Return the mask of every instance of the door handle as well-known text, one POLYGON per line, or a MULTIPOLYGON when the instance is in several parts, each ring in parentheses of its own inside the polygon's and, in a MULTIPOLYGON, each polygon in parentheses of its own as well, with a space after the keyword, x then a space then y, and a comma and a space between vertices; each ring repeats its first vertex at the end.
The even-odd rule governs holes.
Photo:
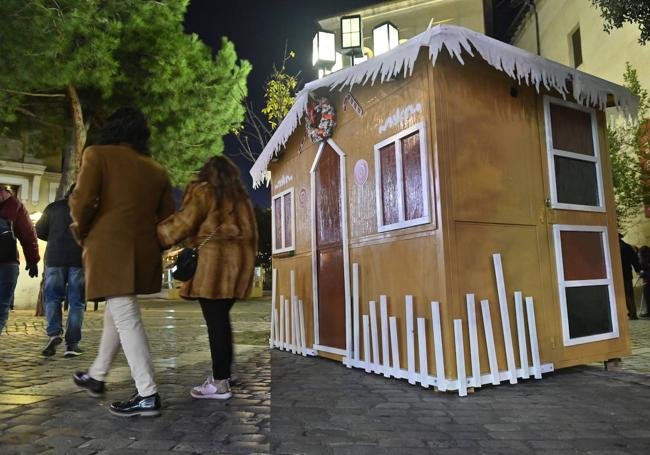
POLYGON ((547 197, 545 200, 545 204, 547 208, 551 208, 551 201, 550 197, 547 197))

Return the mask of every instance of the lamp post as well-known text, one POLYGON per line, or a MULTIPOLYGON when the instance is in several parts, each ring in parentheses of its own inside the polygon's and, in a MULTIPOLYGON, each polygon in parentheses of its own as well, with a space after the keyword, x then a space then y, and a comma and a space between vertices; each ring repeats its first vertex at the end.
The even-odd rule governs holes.
POLYGON ((329 68, 330 69, 320 68, 318 71, 318 75, 319 79, 327 75, 337 71, 341 69, 343 69, 343 56, 341 53, 337 52, 335 54, 335 61, 334 65, 329 68))
POLYGON ((373 28, 373 50, 375 56, 386 52, 398 46, 399 44, 399 30, 391 22, 385 22, 373 28))
POLYGON ((332 32, 321 30, 315 34, 313 39, 312 60, 313 66, 314 66, 320 69, 328 69, 335 65, 336 61, 335 38, 335 34, 332 32))
POLYGON ((363 54, 362 48, 363 40, 361 17, 360 15, 350 15, 341 17, 341 47, 345 54, 354 57, 361 57, 363 54))
POLYGON ((364 54, 364 55, 357 57, 358 56, 353 56, 352 59, 352 63, 353 65, 357 65, 364 62, 368 59, 367 55, 364 54))

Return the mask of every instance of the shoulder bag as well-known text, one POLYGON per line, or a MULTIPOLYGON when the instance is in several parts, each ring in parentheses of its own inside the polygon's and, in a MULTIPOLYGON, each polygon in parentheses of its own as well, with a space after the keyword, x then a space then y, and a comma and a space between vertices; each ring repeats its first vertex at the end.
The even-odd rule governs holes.
MULTIPOLYGON (((174 264, 171 268, 173 278, 180 281, 188 281, 194 276, 198 263, 198 254, 200 249, 209 241, 213 238, 217 231, 224 223, 221 223, 197 246, 193 248, 184 248, 179 254, 174 264)), ((230 215, 234 210, 229 213, 230 215)))

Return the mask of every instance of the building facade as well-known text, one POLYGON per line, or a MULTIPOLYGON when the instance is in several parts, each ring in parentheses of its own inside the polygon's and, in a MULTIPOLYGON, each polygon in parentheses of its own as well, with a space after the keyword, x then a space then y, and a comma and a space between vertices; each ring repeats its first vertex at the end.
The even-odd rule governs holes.
MULTIPOLYGON (((19 198, 29 212, 32 221, 36 222, 47 205, 55 200, 61 176, 61 165, 64 143, 64 130, 59 127, 36 127, 23 130, 20 134, 10 134, 6 136, 0 136, 0 185, 10 188, 11 192, 19 198)), ((20 309, 35 308, 42 278, 31 279, 24 270, 25 261, 21 247, 19 247, 21 270, 17 284, 14 303, 15 307, 20 309)), ((43 259, 46 243, 39 241, 39 248, 43 259)), ((38 267, 41 274, 44 269, 42 260, 38 267)))
MULTIPOLYGON (((650 91, 650 45, 642 46, 639 42, 640 31, 637 25, 627 24, 608 33, 603 30, 604 23, 599 10, 588 0, 536 0, 537 24, 539 31, 539 47, 541 56, 578 69, 615 83, 622 84, 627 61, 637 71, 640 85, 650 91)), ((530 12, 524 18, 512 40, 512 44, 534 53, 538 47, 535 16, 530 12)), ((625 235, 627 241, 638 246, 650 244, 650 222, 644 213, 643 207, 639 207, 639 216, 625 235)))
POLYGON ((427 27, 442 24, 459 25, 481 33, 486 33, 486 14, 483 0, 395 0, 375 4, 368 7, 349 11, 317 21, 322 30, 333 33, 336 56, 333 66, 321 71, 321 77, 329 72, 353 65, 386 51, 425 31, 427 27), (350 42, 348 34, 359 33, 360 39, 350 42), (349 25, 345 19, 359 17, 359 20, 349 25), (357 44, 360 49, 355 53, 349 49, 357 44))

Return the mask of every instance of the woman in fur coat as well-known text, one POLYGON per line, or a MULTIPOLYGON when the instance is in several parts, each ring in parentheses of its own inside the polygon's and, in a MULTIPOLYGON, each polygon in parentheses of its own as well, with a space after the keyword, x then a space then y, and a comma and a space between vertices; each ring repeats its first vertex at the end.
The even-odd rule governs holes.
POLYGON ((227 157, 215 156, 206 163, 199 173, 197 180, 188 185, 180 211, 159 223, 158 234, 161 244, 167 248, 187 239, 188 246, 195 247, 210 238, 198 251, 198 263, 195 275, 183 284, 180 294, 182 298, 199 301, 207 325, 212 359, 213 374, 201 385, 193 388, 190 393, 194 398, 227 399, 231 397, 229 380, 233 349, 229 312, 236 299, 246 299, 251 293, 258 237, 255 216, 250 200, 241 182, 238 169, 227 157))

